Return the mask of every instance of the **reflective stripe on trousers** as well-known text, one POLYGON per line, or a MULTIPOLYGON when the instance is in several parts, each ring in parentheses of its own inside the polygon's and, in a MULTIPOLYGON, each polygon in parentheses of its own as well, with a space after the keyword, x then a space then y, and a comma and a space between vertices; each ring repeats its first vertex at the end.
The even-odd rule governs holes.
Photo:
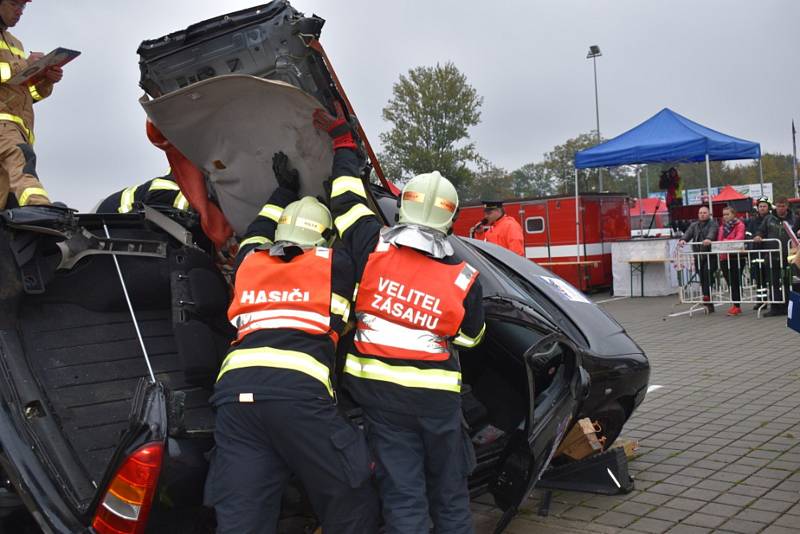
POLYGON ((14 123, 18 125, 22 128, 26 135, 30 144, 33 145, 35 140, 33 132, 29 129, 22 118, 18 116, 6 113, 0 113, 0 121, 9 121, 14 123))
POLYGON ((450 371, 438 369, 422 369, 412 366, 402 365, 389 365, 373 358, 361 357, 348 353, 344 372, 359 378, 375 380, 393 383, 404 387, 432 389, 460 393, 461 389, 461 373, 457 371, 450 371))

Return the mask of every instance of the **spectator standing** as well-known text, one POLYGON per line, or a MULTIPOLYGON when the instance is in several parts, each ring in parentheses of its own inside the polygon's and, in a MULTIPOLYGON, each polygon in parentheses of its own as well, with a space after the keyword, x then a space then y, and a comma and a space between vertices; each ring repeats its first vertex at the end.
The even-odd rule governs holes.
POLYGON ((686 243, 693 243, 693 251, 699 253, 695 259, 696 270, 699 274, 703 297, 708 314, 714 312, 714 305, 710 303, 710 289, 713 276, 717 268, 717 260, 709 254, 701 254, 711 251, 711 243, 717 238, 718 230, 718 224, 711 218, 708 206, 701 206, 698 211, 698 220, 691 223, 678 244, 683 247, 686 243))
MULTIPOLYGON (((756 294, 759 300, 765 300, 769 293, 767 279, 767 271, 765 267, 766 259, 762 253, 749 254, 750 266, 750 274, 752 282, 756 285, 756 294)), ((757 199, 756 212, 748 220, 746 226, 745 238, 749 240, 753 239, 767 215, 769 215, 771 206, 769 199, 766 197, 761 197, 757 199)), ((748 250, 760 250, 764 245, 759 242, 754 242, 747 245, 748 250)), ((759 308, 762 304, 754 304, 754 309, 759 308)))
MULTIPOLYGON (((726 314, 730 316, 735 316, 741 314, 741 275, 740 277, 741 258, 738 252, 729 251, 729 252, 720 256, 720 261, 722 266, 723 274, 731 290, 731 294, 733 303, 726 314)), ((742 241, 745 237, 745 225, 737 216, 735 209, 730 206, 726 206, 723 211, 723 223, 719 228, 717 236, 717 241, 742 241)))
POLYGON ((770 309, 764 316, 777 316, 786 315, 787 311, 788 288, 789 282, 789 272, 785 272, 786 260, 790 235, 783 223, 786 222, 797 232, 796 224, 788 208, 787 198, 776 199, 774 212, 765 217, 755 235, 753 239, 757 242, 767 239, 776 239, 780 241, 782 253, 771 253, 766 266, 769 271, 769 276, 773 292, 771 300, 780 300, 784 302, 771 304, 770 309))

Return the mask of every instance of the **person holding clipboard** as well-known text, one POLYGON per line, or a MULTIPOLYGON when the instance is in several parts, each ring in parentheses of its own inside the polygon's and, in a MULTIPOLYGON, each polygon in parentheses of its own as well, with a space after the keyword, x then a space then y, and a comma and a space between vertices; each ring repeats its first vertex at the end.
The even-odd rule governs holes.
POLYGON ((7 31, 18 23, 29 0, 0 0, 0 208, 31 205, 46 205, 51 203, 48 195, 35 172, 36 157, 33 150, 34 136, 34 119, 33 104, 50 95, 54 84, 62 79, 61 65, 51 64, 41 69, 32 69, 37 74, 20 80, 18 75, 29 69, 44 57, 42 53, 32 53, 26 57, 22 43, 7 31))

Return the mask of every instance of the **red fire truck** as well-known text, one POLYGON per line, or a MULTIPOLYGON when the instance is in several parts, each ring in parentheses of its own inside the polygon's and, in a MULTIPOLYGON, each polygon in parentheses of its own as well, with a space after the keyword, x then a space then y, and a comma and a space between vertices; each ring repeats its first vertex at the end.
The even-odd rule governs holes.
MULTIPOLYGON (((579 195, 579 219, 576 233, 576 209, 574 196, 557 196, 508 200, 504 206, 506 214, 517 218, 523 229, 525 256, 548 269, 582 290, 611 286, 612 282, 611 257, 611 242, 631 239, 631 228, 629 210, 629 197, 623 194, 609 193, 589 193, 579 195)), ((483 217, 483 205, 467 205, 462 208, 454 227, 454 234, 469 237, 470 231, 483 217)))

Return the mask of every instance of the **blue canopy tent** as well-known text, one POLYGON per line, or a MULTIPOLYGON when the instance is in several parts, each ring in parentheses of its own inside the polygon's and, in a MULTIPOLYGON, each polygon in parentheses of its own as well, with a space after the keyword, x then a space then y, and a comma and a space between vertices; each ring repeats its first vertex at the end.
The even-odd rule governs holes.
MULTIPOLYGON (((626 132, 606 142, 576 153, 575 166, 576 212, 577 210, 578 178, 578 169, 605 167, 635 164, 673 162, 706 162, 707 185, 709 190, 709 210, 712 206, 711 196, 710 161, 745 159, 761 159, 760 144, 730 136, 711 129, 692 121, 668 108, 664 108, 654 116, 626 132)), ((639 182, 639 197, 641 197, 641 186, 639 182)), ((763 194, 763 175, 761 179, 763 194)), ((639 177, 637 168, 637 181, 639 177)))
MULTIPOLYGON (((711 186, 709 161, 748 159, 760 159, 761 155, 759 143, 733 137, 711 129, 693 121, 665 107, 651 118, 628 131, 606 142, 576 153, 575 160, 575 169, 606 167, 633 164, 672 162, 695 162, 706 161, 707 185, 710 193, 711 186)), ((711 207, 711 197, 709 193, 709 207, 711 207)))

